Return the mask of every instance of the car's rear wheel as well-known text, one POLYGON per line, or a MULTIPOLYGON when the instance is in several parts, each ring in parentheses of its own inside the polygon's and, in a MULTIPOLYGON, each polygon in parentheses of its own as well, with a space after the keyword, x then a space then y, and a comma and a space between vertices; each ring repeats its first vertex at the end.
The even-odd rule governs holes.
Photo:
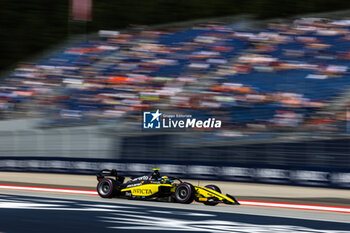
POLYGON ((111 198, 116 195, 117 191, 117 183, 114 179, 108 178, 102 178, 104 179, 100 180, 97 186, 97 190, 99 195, 103 198, 111 198))
POLYGON ((184 182, 183 182, 176 187, 174 195, 175 201, 179 203, 188 204, 192 203, 195 197, 195 188, 191 184, 184 182))
MULTIPOLYGON (((215 191, 221 193, 221 191, 219 187, 215 185, 207 185, 204 187, 215 191)), ((214 206, 218 204, 218 201, 208 201, 204 202, 205 205, 214 206)))

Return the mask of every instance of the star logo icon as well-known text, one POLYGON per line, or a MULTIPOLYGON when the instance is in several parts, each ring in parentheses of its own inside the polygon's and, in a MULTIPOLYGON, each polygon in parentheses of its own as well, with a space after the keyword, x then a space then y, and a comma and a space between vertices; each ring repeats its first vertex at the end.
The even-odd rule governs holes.
POLYGON ((143 112, 143 121, 142 128, 145 129, 158 129, 162 128, 161 123, 161 121, 160 116, 163 115, 159 110, 152 112, 143 112))
POLYGON ((158 108, 156 112, 151 114, 153 117, 151 121, 152 122, 155 120, 159 121, 159 117, 163 114, 161 113, 159 113, 159 109, 158 108))

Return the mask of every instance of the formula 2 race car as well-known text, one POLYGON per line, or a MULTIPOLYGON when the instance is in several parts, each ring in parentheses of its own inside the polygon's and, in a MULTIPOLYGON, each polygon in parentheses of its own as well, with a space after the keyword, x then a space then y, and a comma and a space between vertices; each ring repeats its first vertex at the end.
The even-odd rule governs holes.
POLYGON ((178 203, 189 204, 194 201, 205 203, 203 204, 213 206, 222 203, 234 205, 239 205, 239 202, 232 196, 228 194, 225 195, 221 194, 220 188, 215 185, 199 186, 184 182, 177 178, 173 177, 161 176, 158 169, 153 169, 153 173, 151 174, 131 179, 130 181, 124 183, 125 177, 118 175, 116 170, 102 170, 97 175, 98 184, 97 187, 98 194, 103 198, 109 198, 116 197, 130 199, 135 199, 174 202, 178 203))

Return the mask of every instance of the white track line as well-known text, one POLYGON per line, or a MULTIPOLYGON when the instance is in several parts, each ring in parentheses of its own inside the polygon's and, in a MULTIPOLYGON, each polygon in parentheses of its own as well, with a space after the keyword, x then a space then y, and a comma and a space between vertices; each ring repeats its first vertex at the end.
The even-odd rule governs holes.
POLYGON ((311 210, 326 211, 335 212, 350 213, 350 208, 345 207, 331 206, 311 205, 304 204, 284 203, 267 202, 251 201, 239 200, 240 204, 244 205, 255 206, 268 207, 287 208, 292 209, 311 210))
POLYGON ((79 194, 98 195, 96 191, 88 190, 69 189, 59 188, 38 187, 25 186, 7 185, 0 185, 0 189, 9 189, 16 190, 35 191, 43 191, 47 192, 64 193, 79 194))

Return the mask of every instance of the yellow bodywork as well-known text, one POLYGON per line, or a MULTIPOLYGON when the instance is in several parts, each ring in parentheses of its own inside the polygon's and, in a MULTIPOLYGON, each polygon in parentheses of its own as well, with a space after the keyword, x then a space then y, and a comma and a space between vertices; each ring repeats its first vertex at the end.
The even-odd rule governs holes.
POLYGON ((131 191, 129 192, 131 192, 133 196, 150 196, 158 192, 160 186, 171 187, 173 187, 173 185, 169 184, 147 184, 143 185, 127 188, 121 190, 121 192, 131 191))
MULTIPOLYGON (((125 192, 130 191, 133 196, 145 196, 145 197, 154 195, 155 194, 159 191, 159 187, 163 186, 164 187, 170 187, 171 189, 171 193, 174 193, 177 186, 176 184, 143 184, 145 185, 141 185, 133 187, 122 189, 121 192, 125 192)), ((196 191, 195 196, 196 194, 196 200, 200 202, 207 202, 209 197, 209 199, 213 197, 217 198, 217 201, 221 202, 226 201, 224 202, 229 202, 233 204, 237 204, 237 202, 233 199, 227 196, 213 190, 200 186, 193 185, 196 191)))
POLYGON ((224 195, 211 189, 206 188, 201 186, 198 186, 194 185, 194 186, 196 190, 196 196, 199 201, 204 202, 208 200, 208 198, 213 197, 219 198, 217 200, 222 202, 224 200, 228 201, 232 203, 236 203, 236 201, 227 196, 224 195))

